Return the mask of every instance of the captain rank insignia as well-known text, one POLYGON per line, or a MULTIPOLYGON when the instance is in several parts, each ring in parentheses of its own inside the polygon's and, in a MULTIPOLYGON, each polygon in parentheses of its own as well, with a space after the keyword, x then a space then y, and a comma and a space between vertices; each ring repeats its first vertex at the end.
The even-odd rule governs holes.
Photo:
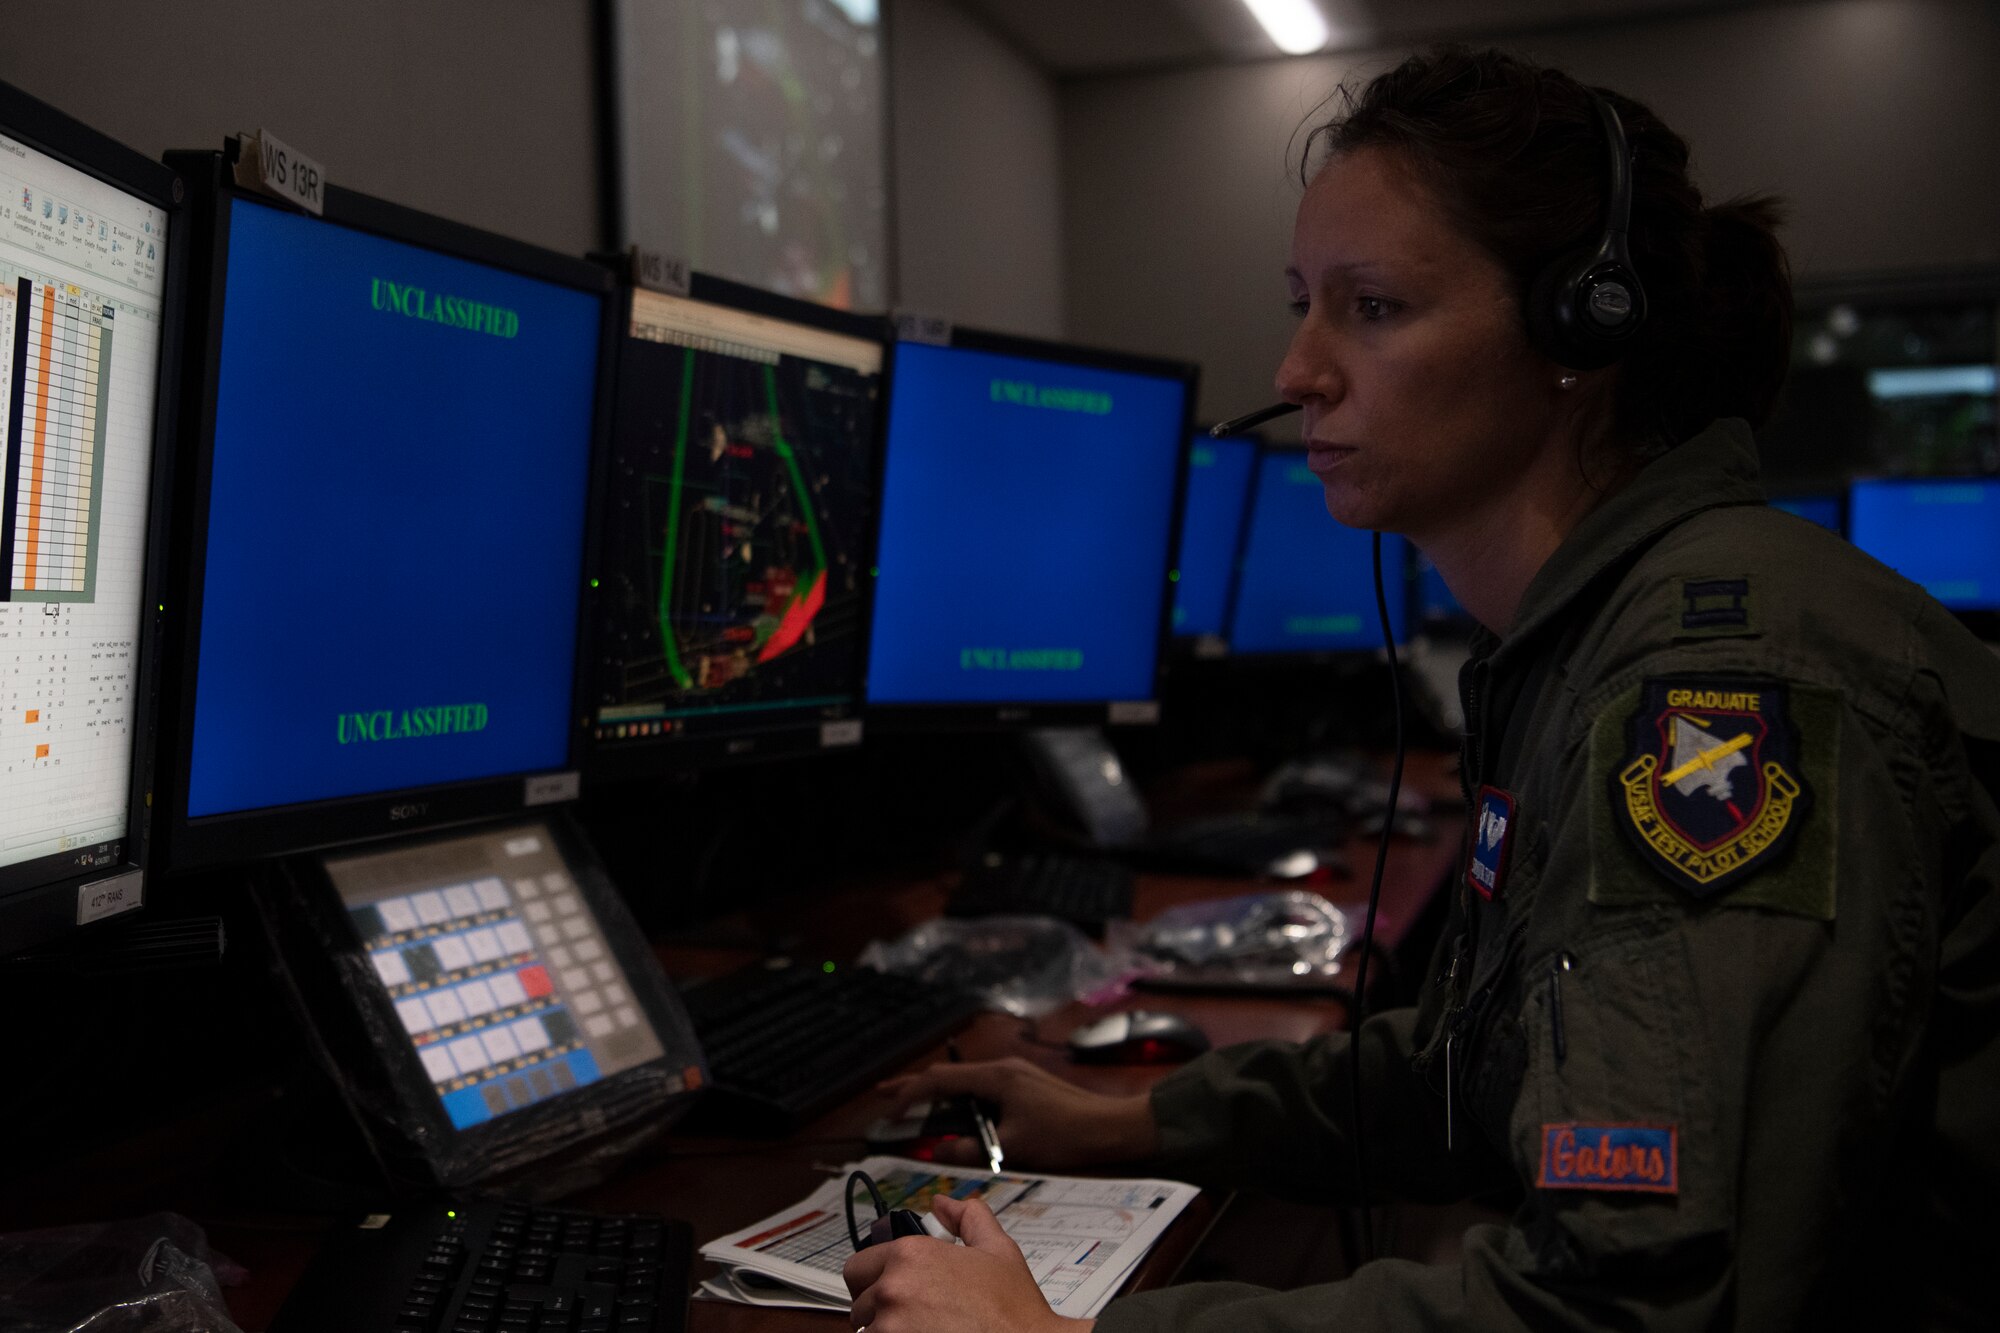
POLYGON ((1626 754, 1613 773, 1610 795, 1616 820, 1645 859, 1670 880, 1697 897, 1709 897, 1781 858, 1811 807, 1811 794, 1800 771, 1797 735, 1789 714, 1786 688, 1781 682, 1739 678, 1671 678, 1646 681, 1638 710, 1628 722, 1626 754))

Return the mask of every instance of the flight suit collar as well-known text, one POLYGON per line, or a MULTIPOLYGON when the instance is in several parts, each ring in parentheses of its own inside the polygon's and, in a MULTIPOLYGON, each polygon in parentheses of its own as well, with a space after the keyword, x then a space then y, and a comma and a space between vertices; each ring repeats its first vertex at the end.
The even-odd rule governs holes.
POLYGON ((1756 445, 1748 424, 1737 417, 1717 421, 1649 464, 1589 514, 1577 526, 1533 578, 1504 637, 1474 644, 1477 655, 1488 649, 1503 657, 1558 615, 1603 572, 1663 532, 1699 512, 1716 507, 1764 503, 1756 445))

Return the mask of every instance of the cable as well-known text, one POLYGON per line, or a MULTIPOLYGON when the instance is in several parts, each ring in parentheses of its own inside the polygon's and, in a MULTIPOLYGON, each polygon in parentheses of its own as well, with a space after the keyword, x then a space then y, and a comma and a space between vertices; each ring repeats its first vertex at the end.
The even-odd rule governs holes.
POLYGON ((1372 875, 1360 949, 1351 1022, 1349 1058, 1353 1156, 1360 1211, 1361 1263, 1373 1257, 1374 1237, 1367 1179, 1361 1099, 1361 1034, 1366 1015, 1366 981, 1386 857, 1394 827, 1405 760, 1405 728, 1399 664, 1389 613, 1383 576, 1382 537, 1379 531, 1373 534, 1373 570, 1378 614, 1389 666, 1395 721, 1395 753, 1382 828, 1372 875))

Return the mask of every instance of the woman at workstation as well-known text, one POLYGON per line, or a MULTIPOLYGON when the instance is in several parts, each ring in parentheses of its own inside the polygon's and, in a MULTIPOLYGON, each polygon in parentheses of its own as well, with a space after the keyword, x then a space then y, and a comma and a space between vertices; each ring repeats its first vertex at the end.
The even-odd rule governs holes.
MULTIPOLYGON (((1371 1016, 1358 1036, 1236 1046, 1201 1058, 1138 1099, 1093 1095, 1023 1062, 938 1067, 886 1087, 898 1100, 971 1092, 999 1103, 1010 1161, 1050 1170, 1145 1159, 1183 1179, 1338 1204, 1358 1198, 1347 1077, 1360 1061, 1367 1190, 1422 1202, 1514 1191, 1510 1223, 1475 1227, 1451 1267, 1378 1259, 1339 1283, 1282 1293, 1229 1282, 1171 1287, 1113 1301, 1097 1329, 1731 1328, 1985 1326, 2000 1135, 2000 663, 1932 599, 1825 531, 1765 506, 1751 429, 1769 416, 1789 358, 1791 289, 1768 198, 1704 208, 1683 142, 1642 104, 1497 52, 1442 49, 1375 78, 1312 136, 1318 160, 1297 212, 1288 277, 1298 325, 1278 373, 1338 522, 1409 535, 1483 627, 1462 680, 1469 838, 1462 886, 1419 1007, 1371 1016)), ((985 1205, 938 1200, 964 1247, 915 1238, 859 1252, 847 1266, 855 1326, 881 1333, 1054 1329, 1061 1324, 985 1205)))

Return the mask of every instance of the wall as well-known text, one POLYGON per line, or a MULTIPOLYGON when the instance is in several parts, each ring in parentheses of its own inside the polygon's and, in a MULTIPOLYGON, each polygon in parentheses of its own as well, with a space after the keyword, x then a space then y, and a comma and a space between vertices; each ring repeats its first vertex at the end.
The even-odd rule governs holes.
MULTIPOLYGON (((325 163, 334 182, 571 254, 599 244, 597 77, 589 0, 202 0, 166 7, 143 0, 83 0, 37 8, 33 23, 13 25, 0 47, 0 77, 152 157, 171 147, 218 147, 227 134, 263 127, 325 163)), ((899 0, 889 17, 897 246, 905 305, 1004 330, 1056 337, 1063 327, 1058 98, 1052 81, 948 0, 899 0)))
POLYGON ((194 0, 166 6, 141 0, 79 0, 67 5, 34 5, 32 21, 12 23, 0 48, 0 77, 152 157, 168 148, 217 147, 227 134, 264 128, 324 163, 333 182, 570 253, 581 253, 598 243, 598 169, 591 6, 581 0, 289 0, 194 0))
POLYGON ((970 324, 1052 338, 1063 333, 1061 130, 1058 95, 1051 80, 957 6, 937 0, 899 0, 890 9, 893 174, 901 306, 970 324))
MULTIPOLYGON (((2000 10, 1991 0, 1833 0, 1827 3, 1760 8, 1511 42, 1527 54, 1648 102, 1694 146, 1696 177, 1711 200, 1757 189, 1784 194, 1794 210, 1786 241, 1801 276, 1959 264, 2000 259, 2000 10)), ((1065 250, 1069 332, 1078 339, 1186 357, 1204 363, 1203 414, 1226 417, 1272 401, 1271 378, 1290 332, 1282 274, 1299 187, 1287 141, 1342 77, 1379 71, 1402 53, 1377 52, 1071 83, 1063 87, 1065 250)))

